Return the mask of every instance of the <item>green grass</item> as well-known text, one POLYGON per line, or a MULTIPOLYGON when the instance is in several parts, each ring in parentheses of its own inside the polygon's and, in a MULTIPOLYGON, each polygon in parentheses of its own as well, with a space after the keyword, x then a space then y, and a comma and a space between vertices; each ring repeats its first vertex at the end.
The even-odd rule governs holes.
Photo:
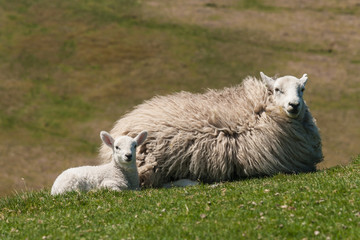
POLYGON ((241 9, 249 9, 261 11, 278 11, 282 8, 272 6, 269 4, 265 4, 263 0, 240 0, 242 1, 238 1, 238 5, 237 7, 241 9))
POLYGON ((214 185, 203 185, 185 188, 161 189, 148 189, 140 191, 126 191, 118 193, 105 190, 83 194, 74 192, 61 196, 52 197, 48 191, 18 193, 14 196, 0 199, 0 239, 82 239, 216 239, 253 239, 257 238, 274 239, 326 239, 355 239, 360 233, 360 205, 359 201, 360 169, 360 155, 351 164, 345 167, 337 167, 311 174, 285 175, 280 174, 270 178, 251 179, 214 185))

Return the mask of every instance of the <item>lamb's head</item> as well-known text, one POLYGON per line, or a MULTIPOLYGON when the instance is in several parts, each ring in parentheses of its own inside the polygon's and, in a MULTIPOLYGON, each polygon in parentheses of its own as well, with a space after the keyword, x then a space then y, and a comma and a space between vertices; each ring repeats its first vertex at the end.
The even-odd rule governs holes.
POLYGON ((273 100, 274 104, 283 108, 288 117, 293 118, 297 118, 303 114, 305 110, 305 104, 303 98, 303 93, 305 89, 305 85, 307 81, 307 74, 305 74, 299 79, 295 77, 291 76, 286 76, 275 79, 273 79, 265 75, 264 73, 260 72, 261 77, 264 82, 267 86, 269 90, 273 93, 273 100))
POLYGON ((143 131, 140 133, 134 138, 132 138, 128 136, 121 136, 115 139, 108 133, 105 131, 101 131, 100 136, 103 142, 113 150, 113 159, 115 163, 121 166, 133 164, 136 164, 136 147, 140 145, 146 140, 147 136, 147 132, 143 131))

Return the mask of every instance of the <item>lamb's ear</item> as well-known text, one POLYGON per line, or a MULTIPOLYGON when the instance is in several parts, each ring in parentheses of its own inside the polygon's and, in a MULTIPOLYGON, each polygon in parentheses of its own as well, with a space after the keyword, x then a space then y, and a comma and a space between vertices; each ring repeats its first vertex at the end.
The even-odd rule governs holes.
POLYGON ((113 148, 114 143, 114 139, 113 138, 109 133, 105 131, 101 131, 100 136, 102 140, 105 144, 111 148, 113 148))
POLYGON ((136 142, 138 146, 140 145, 146 140, 147 136, 147 131, 143 131, 137 135, 135 139, 136 142))
POLYGON ((308 79, 306 72, 300 79, 302 81, 303 85, 305 85, 308 79))
POLYGON ((268 89, 272 90, 274 85, 275 80, 267 76, 262 72, 260 72, 260 75, 263 81, 266 85, 268 88, 268 89))

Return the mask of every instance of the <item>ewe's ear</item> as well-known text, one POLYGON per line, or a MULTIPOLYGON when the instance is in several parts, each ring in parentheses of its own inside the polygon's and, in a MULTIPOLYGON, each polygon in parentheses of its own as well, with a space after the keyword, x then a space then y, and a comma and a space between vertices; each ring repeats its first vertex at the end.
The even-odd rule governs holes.
POLYGON ((102 140, 105 144, 111 148, 113 148, 114 142, 114 140, 110 134, 105 131, 101 131, 100 136, 102 140))
POLYGON ((143 131, 137 135, 135 139, 136 142, 138 146, 140 145, 146 140, 147 136, 147 131, 143 131))
POLYGON ((303 85, 305 85, 308 79, 306 72, 300 79, 302 81, 303 85))
POLYGON ((274 85, 275 80, 267 76, 262 72, 260 72, 260 75, 263 81, 266 85, 268 88, 268 89, 272 90, 274 85))

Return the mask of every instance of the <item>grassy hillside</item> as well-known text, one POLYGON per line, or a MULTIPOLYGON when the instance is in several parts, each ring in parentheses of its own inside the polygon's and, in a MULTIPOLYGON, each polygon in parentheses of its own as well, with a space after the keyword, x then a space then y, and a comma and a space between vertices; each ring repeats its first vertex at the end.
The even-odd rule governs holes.
POLYGON ((305 97, 320 127, 324 145, 325 161, 320 167, 325 167, 347 163, 351 157, 359 153, 360 135, 360 119, 359 101, 360 95, 360 54, 358 44, 360 21, 360 7, 356 1, 319 1, 315 3, 258 0, 186 1, 157 0, 153 1, 115 0, 65 1, 61 0, 6 0, 0 2, 0 180, 0 195, 13 193, 14 189, 38 189, 49 186, 60 172, 68 167, 96 163, 97 151, 100 141, 98 135, 101 130, 110 130, 115 121, 134 106, 155 95, 161 95, 183 90, 201 92, 208 88, 221 88, 239 83, 247 75, 257 76, 263 70, 267 75, 288 74, 299 76, 306 72, 310 77, 305 97))
POLYGON ((360 155, 353 163, 346 167, 336 167, 310 174, 288 175, 278 175, 272 178, 252 179, 242 181, 175 189, 151 189, 140 191, 125 191, 120 193, 105 191, 93 192, 86 194, 70 193, 64 196, 51 197, 47 191, 21 193, 14 196, 0 199, 0 239, 7 239, 163 239, 305 239, 356 239, 360 234, 360 205, 359 201, 360 169, 360 155))

